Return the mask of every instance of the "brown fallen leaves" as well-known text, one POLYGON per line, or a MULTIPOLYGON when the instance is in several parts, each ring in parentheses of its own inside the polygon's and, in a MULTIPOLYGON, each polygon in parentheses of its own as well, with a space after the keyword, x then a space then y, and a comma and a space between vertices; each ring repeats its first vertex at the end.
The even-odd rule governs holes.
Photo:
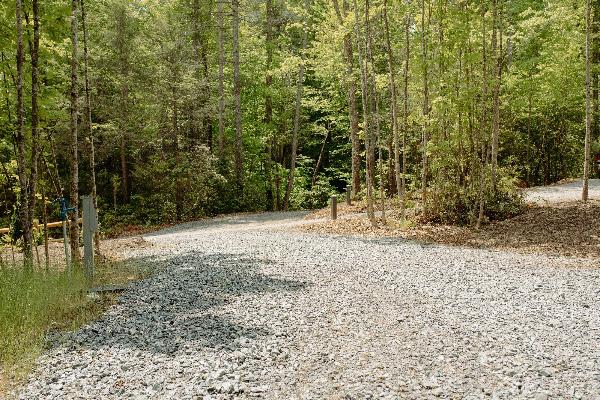
MULTIPOLYGON (((401 226, 396 215, 389 217, 385 226, 378 218, 378 227, 373 227, 362 214, 351 218, 349 214, 355 210, 343 210, 341 215, 349 215, 336 221, 316 221, 312 224, 302 226, 297 229, 305 232, 376 237, 398 237, 448 245, 509 250, 524 253, 571 256, 590 258, 600 258, 600 201, 591 201, 586 204, 579 202, 562 203, 549 206, 531 206, 522 214, 514 218, 489 224, 477 231, 472 228, 440 225, 401 226)), ((327 217, 330 210, 324 208, 310 218, 327 217)))

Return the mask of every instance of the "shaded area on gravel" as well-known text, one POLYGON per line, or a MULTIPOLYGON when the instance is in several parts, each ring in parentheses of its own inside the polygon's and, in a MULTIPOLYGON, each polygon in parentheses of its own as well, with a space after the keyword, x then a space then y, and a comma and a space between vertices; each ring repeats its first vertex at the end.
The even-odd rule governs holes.
MULTIPOLYGON (((134 290, 125 293, 119 301, 120 305, 127 304, 126 308, 121 307, 81 330, 77 336, 77 344, 95 349, 118 347, 129 347, 141 350, 172 355, 187 348, 213 347, 229 345, 241 337, 253 338, 270 334, 264 327, 247 327, 211 314, 211 309, 223 307, 231 302, 231 298, 251 294, 258 295, 263 292, 273 292, 291 290, 300 290, 307 285, 301 282, 275 278, 259 273, 259 266, 267 261, 232 254, 206 255, 197 250, 185 255, 186 259, 199 261, 181 263, 165 273, 138 284, 134 290)), ((143 257, 132 261, 150 265, 154 257, 143 257)))

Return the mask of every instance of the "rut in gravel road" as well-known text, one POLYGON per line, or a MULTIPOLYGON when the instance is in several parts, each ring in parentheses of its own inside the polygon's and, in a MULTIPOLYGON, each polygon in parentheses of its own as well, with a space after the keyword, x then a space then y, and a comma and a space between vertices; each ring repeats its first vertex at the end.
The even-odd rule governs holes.
POLYGON ((156 246, 129 252, 128 257, 160 267, 156 275, 131 287, 104 317, 68 337, 39 360, 39 367, 17 396, 23 399, 53 398, 118 399, 219 399, 240 398, 291 399, 431 399, 599 399, 600 387, 600 270, 581 260, 519 255, 510 253, 422 244, 395 239, 370 239, 302 234, 287 229, 303 222, 301 213, 233 217, 182 225, 146 236, 156 246))

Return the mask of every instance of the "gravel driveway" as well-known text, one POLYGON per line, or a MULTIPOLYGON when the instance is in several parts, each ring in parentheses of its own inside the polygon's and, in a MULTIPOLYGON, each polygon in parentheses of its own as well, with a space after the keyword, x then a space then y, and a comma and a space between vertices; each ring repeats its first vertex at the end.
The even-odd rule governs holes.
POLYGON ((600 271, 575 260, 421 244, 394 239, 369 239, 302 234, 285 230, 301 222, 302 213, 237 217, 183 225, 146 236, 147 240, 160 245, 130 253, 138 260, 164 267, 164 271, 147 280, 136 283, 102 319, 88 326, 40 359, 40 368, 19 395, 20 399, 217 399, 240 398, 291 399, 600 399, 600 271))
MULTIPOLYGON (((548 186, 535 187, 528 189, 524 192, 525 200, 529 202, 536 203, 543 205, 556 203, 577 201, 581 200, 583 182, 580 180, 568 183, 548 186)), ((589 179, 589 199, 600 200, 600 179, 589 179)))

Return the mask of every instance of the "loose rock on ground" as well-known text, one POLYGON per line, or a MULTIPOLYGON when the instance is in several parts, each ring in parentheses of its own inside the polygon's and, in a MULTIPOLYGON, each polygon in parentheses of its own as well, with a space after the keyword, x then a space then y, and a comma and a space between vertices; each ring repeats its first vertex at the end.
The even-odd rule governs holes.
POLYGON ((182 225, 145 236, 146 240, 159 245, 133 251, 128 256, 157 267, 157 275, 133 285, 101 319, 74 333, 40 359, 39 367, 16 397, 23 399, 255 399, 599 399, 600 390, 600 271, 583 260, 423 244, 395 238, 385 239, 302 234, 288 230, 303 223, 301 213, 233 217, 182 225))

